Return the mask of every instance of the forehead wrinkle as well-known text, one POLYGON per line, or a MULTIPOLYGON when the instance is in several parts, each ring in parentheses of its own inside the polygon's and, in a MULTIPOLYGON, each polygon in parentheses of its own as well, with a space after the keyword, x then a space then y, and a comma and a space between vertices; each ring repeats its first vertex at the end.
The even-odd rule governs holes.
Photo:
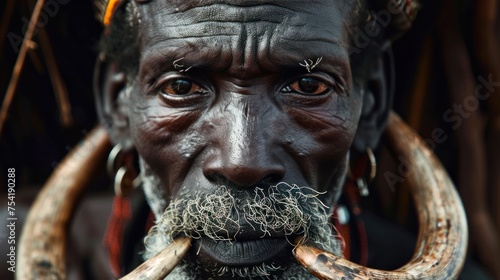
POLYGON ((219 22, 250 22, 261 21, 275 23, 281 23, 287 18, 296 16, 298 12, 292 10, 266 5, 247 7, 232 6, 220 4, 215 4, 213 5, 194 8, 184 12, 172 13, 168 13, 176 23, 176 25, 182 25, 194 23, 210 21, 219 22))
MULTIPOLYGON (((295 11, 299 11, 303 9, 303 0, 168 0, 168 5, 175 6, 178 10, 182 12, 190 9, 197 8, 219 4, 231 5, 232 6, 245 7, 260 6, 265 5, 270 6, 274 6, 295 11)), ((324 0, 311 0, 310 3, 324 3, 324 0)))
POLYGON ((273 8, 264 7, 248 8, 234 7, 222 5, 214 5, 217 7, 205 7, 198 9, 194 9, 184 13, 172 13, 165 9, 154 9, 150 11, 150 20, 145 21, 142 27, 141 37, 142 41, 150 41, 145 43, 154 43, 155 40, 160 40, 164 38, 180 38, 203 37, 215 35, 224 36, 238 36, 241 31, 241 23, 276 24, 281 24, 285 23, 292 27, 297 27, 304 26, 308 18, 300 17, 296 12, 289 12, 277 11, 273 8))
POLYGON ((178 12, 183 12, 191 9, 220 4, 231 6, 242 7, 272 6, 291 11, 295 13, 300 12, 311 13, 311 9, 324 9, 324 7, 334 3, 341 13, 349 13, 348 9, 352 9, 354 2, 358 1, 360 0, 308 0, 306 5, 304 4, 305 0, 168 0, 164 1, 165 5, 178 12))
MULTIPOLYGON (((350 11, 353 7, 351 2, 359 0, 327 1, 322 0, 308 1, 306 6, 303 1, 285 0, 272 1, 258 0, 205 0, 187 1, 189 0, 167 1, 153 1, 149 3, 140 5, 142 10, 146 9, 145 14, 152 16, 158 15, 161 17, 168 16, 179 25, 184 25, 190 22, 205 21, 209 19, 214 21, 241 22, 263 21, 276 22, 282 22, 284 16, 290 16, 302 14, 313 16, 313 21, 322 13, 322 15, 335 14, 350 15, 350 11)), ((319 28, 325 25, 319 24, 319 28)))
MULTIPOLYGON (((151 28, 142 34, 150 34, 147 43, 143 45, 146 54, 152 48, 157 48, 156 52, 166 52, 160 62, 156 62, 157 65, 171 64, 173 60, 186 56, 185 65, 188 61, 187 56, 193 56, 193 60, 188 65, 198 64, 194 60, 202 61, 206 64, 218 64, 218 69, 228 69, 227 61, 232 63, 234 59, 240 64, 239 70, 247 68, 240 66, 254 57, 253 62, 260 69, 285 65, 296 66, 305 59, 315 56, 335 56, 330 61, 338 60, 343 62, 346 42, 343 42, 345 32, 343 23, 335 19, 341 11, 336 9, 331 13, 330 18, 326 23, 321 21, 322 17, 305 14, 304 18, 296 15, 283 16, 281 22, 254 21, 252 17, 236 22, 227 22, 215 21, 210 16, 206 15, 207 19, 195 19, 199 22, 179 26, 175 25, 164 25, 165 21, 179 23, 168 18, 172 15, 167 12, 156 9, 158 17, 154 17, 149 22, 151 28), (229 52, 231 55, 224 55, 226 61, 224 67, 221 67, 221 52, 229 52), (250 38, 242 38, 243 26, 248 27, 250 38), (252 22, 244 22, 251 18, 252 22), (233 57, 236 53, 240 57, 233 57), (174 54, 170 55, 172 49, 174 54), (330 28, 326 29, 327 24, 330 28)), ((228 7, 240 12, 242 7, 228 7)), ((217 10, 226 5, 215 5, 217 10)), ((254 13, 259 9, 252 6, 254 13)))
POLYGON ((296 28, 286 23, 280 24, 270 24, 259 22, 254 23, 203 23, 177 28, 170 27, 162 30, 165 36, 156 36, 149 39, 144 47, 146 53, 157 45, 171 45, 172 49, 187 49, 192 50, 201 49, 205 46, 212 47, 214 45, 243 40, 242 35, 253 37, 258 41, 258 46, 269 46, 273 49, 286 47, 287 49, 296 44, 302 45, 301 43, 312 45, 313 42, 330 44, 336 47, 344 47, 346 43, 342 41, 342 32, 337 33, 333 32, 325 32, 317 33, 311 32, 311 28, 307 26, 300 26, 303 28, 296 28), (242 34, 243 26, 248 26, 248 34, 242 34))
MULTIPOLYGON (((155 36, 160 30, 156 29, 150 32, 150 36, 144 37, 143 43, 146 45, 153 45, 164 40, 175 39, 186 39, 207 38, 219 36, 222 37, 237 37, 241 35, 242 27, 242 23, 226 22, 205 22, 182 26, 161 26, 161 30, 164 32, 163 36, 155 36)), ((267 29, 281 29, 284 33, 275 33, 280 39, 292 41, 322 41, 332 43, 338 45, 343 45, 342 34, 337 34, 329 29, 321 30, 321 33, 312 33, 311 30, 317 30, 321 28, 315 26, 297 25, 292 25, 287 23, 271 24, 267 22, 255 22, 247 24, 259 25, 262 27, 270 27, 267 29), (293 36, 285 36, 290 33, 293 36)))
MULTIPOLYGON (((262 22, 281 23, 287 18, 293 18, 300 14, 296 11, 271 5, 263 5, 248 7, 235 6, 220 4, 215 4, 209 6, 197 7, 181 12, 167 8, 158 8, 152 5, 144 5, 143 9, 145 9, 144 14, 150 15, 149 18, 155 22, 161 22, 161 25, 167 27, 176 27, 205 22, 254 22, 258 21, 262 22)), ((287 20, 292 24, 291 20, 287 20)))
POLYGON ((279 23, 287 22, 288 25, 295 26, 301 26, 307 23, 311 28, 320 29, 324 31, 330 31, 325 26, 324 17, 329 15, 332 17, 348 14, 346 8, 351 6, 347 2, 341 1, 334 2, 330 1, 308 1, 307 6, 301 1, 284 0, 278 1, 265 1, 261 0, 251 1, 240 0, 232 1, 217 0, 201 1, 183 1, 153 1, 149 3, 140 5, 143 15, 146 14, 150 20, 144 21, 145 25, 152 24, 150 29, 158 30, 164 27, 172 27, 179 28, 195 23, 210 22, 214 23, 219 22, 254 22, 258 21, 262 22, 279 23), (310 17, 304 21, 304 16, 310 17), (325 8, 330 11, 325 13, 325 8), (175 24, 169 24, 169 22, 175 22, 175 24), (179 9, 182 5, 183 9, 179 9), (312 27, 310 23, 314 23, 312 27))
MULTIPOLYGON (((165 35, 175 38, 185 37, 191 35, 196 37, 203 36, 210 31, 217 30, 217 34, 231 36, 238 32, 239 29, 227 25, 231 23, 252 22, 283 24, 293 27, 305 27, 309 29, 305 33, 312 29, 323 29, 325 24, 323 15, 323 20, 319 19, 315 13, 307 12, 299 12, 295 10, 274 5, 267 4, 254 6, 235 6, 220 4, 214 4, 206 6, 194 7, 184 12, 177 12, 170 7, 161 8, 161 3, 165 2, 159 2, 160 8, 152 4, 146 5, 142 5, 148 15, 150 20, 146 20, 144 26, 150 25, 150 28, 146 28, 144 33, 152 35, 150 37, 156 37, 160 31, 164 31, 165 35), (218 25, 225 22, 224 26, 218 25)), ((339 13, 338 9, 330 7, 332 17, 339 13)), ((322 10, 329 8, 322 5, 322 10)), ((321 32, 327 32, 330 30, 324 30, 321 32)), ((309 2, 307 6, 311 5, 309 2)))

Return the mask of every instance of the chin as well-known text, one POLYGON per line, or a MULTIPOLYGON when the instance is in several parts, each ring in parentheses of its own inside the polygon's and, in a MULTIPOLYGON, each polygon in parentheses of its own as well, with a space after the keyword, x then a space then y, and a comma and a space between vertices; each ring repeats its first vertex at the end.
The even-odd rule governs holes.
POLYGON ((317 279, 304 268, 295 262, 291 263, 284 267, 277 267, 271 263, 263 263, 259 265, 244 267, 237 267, 223 266, 219 267, 215 270, 207 270, 195 263, 185 260, 172 271, 165 279, 173 280, 186 279, 212 279, 216 280, 243 279, 296 279, 298 280, 317 279))
MULTIPOLYGON (((288 244, 288 248, 277 255, 270 251, 270 256, 263 259, 265 260, 256 260, 257 257, 252 257, 251 261, 244 253, 238 258, 231 263, 219 262, 220 256, 206 256, 203 247, 200 248, 200 242, 195 242, 191 251, 184 259, 165 279, 179 280, 180 279, 216 279, 220 280, 239 279, 299 279, 303 280, 312 279, 317 279, 298 263, 292 255, 293 246, 288 244)), ((226 246, 239 246, 233 242, 233 245, 223 245, 226 246)))

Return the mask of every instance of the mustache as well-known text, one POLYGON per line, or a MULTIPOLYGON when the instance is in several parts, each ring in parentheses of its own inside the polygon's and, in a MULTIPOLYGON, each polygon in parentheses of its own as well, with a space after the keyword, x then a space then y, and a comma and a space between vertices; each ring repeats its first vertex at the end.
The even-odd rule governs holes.
POLYGON ((182 193, 167 206, 162 216, 151 229, 144 241, 146 249, 144 257, 153 256, 160 246, 157 245, 168 243, 176 237, 182 235, 198 239, 204 236, 217 241, 230 241, 238 239, 241 227, 245 227, 245 233, 252 229, 253 238, 259 238, 278 235, 288 237, 294 235, 303 235, 302 243, 308 240, 315 241, 316 237, 324 235, 325 228, 331 227, 329 208, 320 200, 320 196, 324 194, 308 187, 300 187, 294 184, 280 183, 266 188, 256 187, 251 192, 222 185, 213 193, 182 193))

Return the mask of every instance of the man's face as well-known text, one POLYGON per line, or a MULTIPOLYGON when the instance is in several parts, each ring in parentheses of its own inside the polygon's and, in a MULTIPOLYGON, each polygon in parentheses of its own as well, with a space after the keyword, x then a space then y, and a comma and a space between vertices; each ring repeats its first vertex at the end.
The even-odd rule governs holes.
MULTIPOLYGON (((145 184, 146 193, 156 214, 161 215, 169 201, 175 201, 183 216, 190 200, 202 205, 208 199, 220 197, 233 201, 228 208, 222 203, 214 204, 228 209, 231 218, 219 223, 215 234, 210 235, 202 225, 195 226, 197 242, 193 246, 192 259, 200 265, 204 277, 216 277, 207 266, 243 267, 258 266, 263 263, 277 263, 284 270, 291 254, 287 239, 308 231, 303 228, 294 232, 280 226, 269 229, 263 227, 248 212, 250 200, 276 201, 266 199, 280 192, 293 193, 299 204, 310 204, 312 200, 300 200, 300 194, 316 195, 331 210, 341 190, 348 160, 349 149, 355 133, 361 109, 362 94, 351 75, 348 47, 349 7, 342 1, 175 1, 171 0, 138 5, 141 16, 140 39, 140 63, 138 76, 130 85, 128 108, 131 133, 135 146, 144 162, 143 167, 156 183, 145 184)), ((271 207, 273 214, 294 218, 295 214, 279 212, 287 207, 271 207)), ((213 210, 207 216, 216 215, 218 210, 213 210)), ((204 212, 199 204, 196 211, 204 212)))

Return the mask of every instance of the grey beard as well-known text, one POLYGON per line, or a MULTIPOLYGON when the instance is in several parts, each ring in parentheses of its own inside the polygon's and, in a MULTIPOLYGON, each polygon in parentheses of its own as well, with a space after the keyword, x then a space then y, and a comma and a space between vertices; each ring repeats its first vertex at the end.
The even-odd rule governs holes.
POLYGON ((160 180, 153 172, 151 169, 143 159, 142 157, 139 157, 139 162, 141 171, 140 174, 142 181, 143 191, 144 191, 147 202, 156 218, 160 218, 167 204, 165 197, 166 197, 165 192, 161 185, 160 180))
MULTIPOLYGON (((228 224, 237 229, 240 219, 245 220, 265 236, 274 232, 282 232, 288 237, 303 235, 301 242, 312 242, 319 248, 340 255, 340 246, 338 241, 334 238, 333 227, 328 221, 331 213, 318 197, 322 195, 310 188, 282 183, 263 189, 255 187, 253 195, 247 191, 234 190, 221 185, 215 193, 199 193, 193 194, 186 191, 179 194, 177 199, 171 201, 155 225, 146 236, 144 257, 148 259, 158 253, 171 243, 176 236, 188 236, 196 239, 205 236, 217 241, 230 241, 236 239, 226 229, 228 224)), ((279 279, 275 274, 281 275, 280 279, 317 279, 294 261, 289 266, 283 267, 270 263, 249 267, 218 267, 209 272, 215 275, 234 278, 267 279, 279 279)), ((184 261, 165 279, 200 279, 200 272, 208 270, 195 262, 184 261)))

